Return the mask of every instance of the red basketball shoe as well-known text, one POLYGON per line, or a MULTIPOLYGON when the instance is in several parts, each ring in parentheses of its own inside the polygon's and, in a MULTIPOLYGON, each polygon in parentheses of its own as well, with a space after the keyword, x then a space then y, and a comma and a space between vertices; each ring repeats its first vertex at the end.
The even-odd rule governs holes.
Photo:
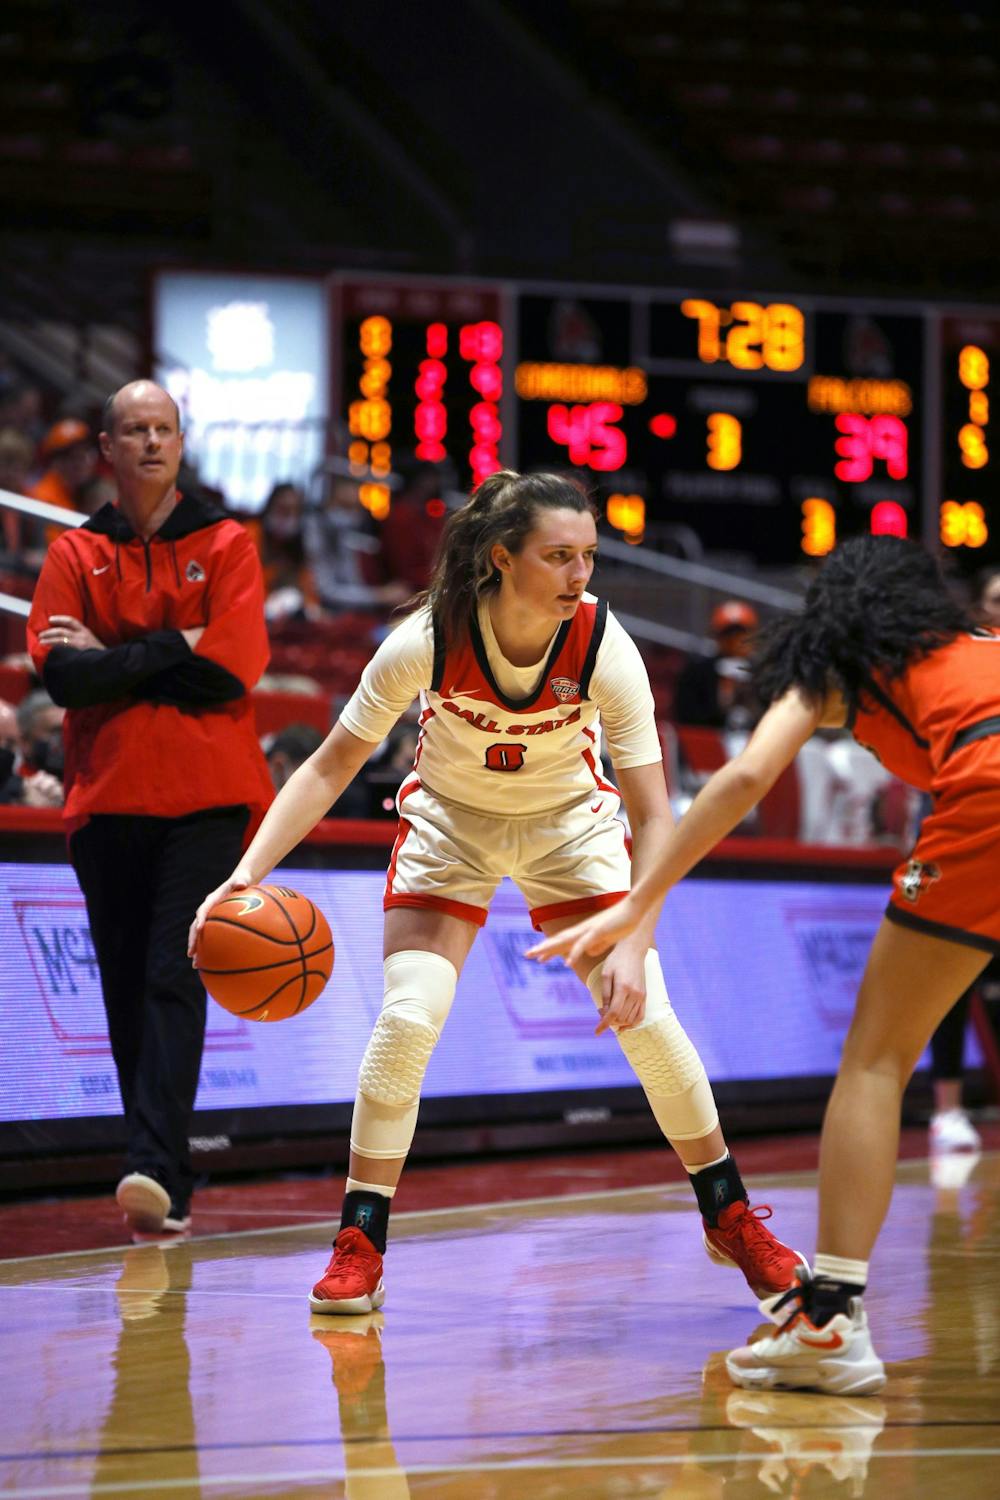
POLYGON ((731 1203, 720 1215, 716 1227, 704 1226, 703 1240, 709 1257, 718 1264, 729 1265, 740 1269, 755 1296, 763 1300, 784 1292, 795 1283, 797 1269, 808 1266, 805 1257, 780 1242, 761 1221, 772 1215, 771 1207, 764 1205, 751 1209, 745 1201, 731 1203))
POLYGON ((382 1275, 383 1257, 362 1230, 350 1225, 339 1232, 334 1242, 334 1252, 323 1276, 314 1286, 309 1299, 312 1312, 327 1314, 352 1314, 369 1313, 381 1307, 385 1297, 382 1275))

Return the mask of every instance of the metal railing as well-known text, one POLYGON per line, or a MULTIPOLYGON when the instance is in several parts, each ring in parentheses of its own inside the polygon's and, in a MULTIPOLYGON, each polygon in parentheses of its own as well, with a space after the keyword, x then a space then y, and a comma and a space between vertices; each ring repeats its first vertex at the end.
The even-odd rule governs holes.
MULTIPOLYGON (((800 594, 706 564, 672 557, 602 537, 601 555, 630 571, 635 581, 643 575, 671 579, 684 591, 658 596, 658 619, 638 615, 628 608, 615 608, 617 618, 634 639, 703 656, 715 654, 715 642, 697 629, 678 622, 677 613, 686 614, 688 619, 703 618, 707 612, 704 600, 706 593, 746 599, 776 610, 798 609, 802 603, 800 594), (662 617, 674 613, 674 620, 662 617)), ((87 519, 86 515, 0 489, 0 506, 45 522, 66 527, 77 526, 87 519)), ((30 607, 27 601, 0 591, 0 611, 26 617, 30 607)))
MULTIPOLYGON (((4 490, 0 490, 0 506, 48 523, 69 527, 77 526, 87 519, 86 513, 69 510, 4 490)), ((30 614, 30 601, 0 590, 0 612, 25 618, 30 614)))

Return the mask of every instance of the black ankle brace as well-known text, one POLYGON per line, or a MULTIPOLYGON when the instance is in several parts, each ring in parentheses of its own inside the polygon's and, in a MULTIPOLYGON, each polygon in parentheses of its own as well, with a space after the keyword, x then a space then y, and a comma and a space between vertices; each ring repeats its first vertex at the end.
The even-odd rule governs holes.
POLYGON ((391 1200, 382 1194, 361 1190, 352 1190, 345 1195, 342 1211, 341 1228, 355 1227, 360 1228, 380 1253, 385 1254, 389 1212, 391 1200))
POLYGON ((716 1226, 720 1214, 734 1202, 747 1201, 747 1195, 740 1174, 732 1157, 727 1155, 723 1162, 705 1167, 691 1174, 691 1181, 703 1219, 711 1228, 716 1226))
POLYGON ((811 1322, 819 1328, 839 1314, 849 1315, 851 1299, 862 1296, 865 1289, 864 1285, 842 1282, 823 1276, 812 1280, 809 1285, 806 1306, 806 1312, 811 1322))

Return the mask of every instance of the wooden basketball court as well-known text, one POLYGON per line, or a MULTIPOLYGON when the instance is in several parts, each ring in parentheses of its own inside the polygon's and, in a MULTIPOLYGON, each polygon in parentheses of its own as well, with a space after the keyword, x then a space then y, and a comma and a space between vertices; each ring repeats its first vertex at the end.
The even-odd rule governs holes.
MULTIPOLYGON (((329 1255, 330 1220, 154 1244, 7 1260, 0 1265, 4 1376, 0 1406, 0 1493, 13 1496, 264 1497, 383 1500, 436 1496, 476 1500, 623 1500, 627 1497, 906 1497, 983 1500, 1000 1497, 1000 1152, 976 1160, 967 1181, 932 1179, 927 1161, 902 1162, 890 1219, 877 1251, 867 1306, 890 1380, 883 1397, 850 1399, 737 1391, 728 1381, 720 1355, 761 1321, 739 1275, 714 1267, 703 1255, 698 1218, 684 1182, 398 1215, 394 1221, 384 1312, 354 1319, 310 1317, 305 1294, 329 1255)), ((812 1250, 816 1177, 808 1172, 753 1178, 754 1200, 772 1202, 783 1239, 812 1250)))

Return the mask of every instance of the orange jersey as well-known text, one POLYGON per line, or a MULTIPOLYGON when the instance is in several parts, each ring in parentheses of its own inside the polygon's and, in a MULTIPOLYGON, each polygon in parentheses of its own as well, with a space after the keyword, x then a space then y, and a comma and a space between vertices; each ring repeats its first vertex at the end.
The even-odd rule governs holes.
POLYGON ((940 797, 950 792, 1000 786, 1000 633, 983 630, 963 634, 909 665, 901 676, 889 682, 873 680, 850 726, 857 741, 875 754, 888 770, 913 786, 940 797))

